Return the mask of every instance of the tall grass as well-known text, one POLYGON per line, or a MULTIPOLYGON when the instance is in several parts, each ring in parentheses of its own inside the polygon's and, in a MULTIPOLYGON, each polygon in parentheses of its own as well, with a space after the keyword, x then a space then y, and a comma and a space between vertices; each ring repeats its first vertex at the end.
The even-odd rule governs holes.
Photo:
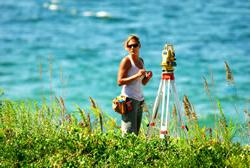
MULTIPOLYGON (((250 147, 233 141, 236 134, 241 128, 226 116, 218 98, 213 97, 205 76, 204 81, 205 91, 209 96, 214 108, 220 112, 214 115, 214 128, 204 126, 200 127, 199 118, 194 106, 186 94, 183 99, 183 106, 186 119, 185 119, 188 130, 188 139, 184 136, 177 137, 178 120, 177 117, 176 105, 172 106, 172 118, 171 123, 174 129, 172 136, 165 139, 158 139, 159 129, 156 129, 157 135, 148 140, 145 135, 147 127, 143 127, 138 137, 130 133, 122 138, 120 128, 115 119, 111 117, 107 113, 103 112, 92 97, 89 98, 90 102, 90 107, 88 110, 76 105, 76 111, 68 111, 63 97, 56 97, 52 98, 52 93, 49 103, 44 99, 41 103, 34 101, 13 101, 0 97, 0 167, 250 167, 250 147)), ((246 124, 248 131, 246 136, 250 134, 249 112, 247 108, 244 112, 246 116, 246 124)), ((148 108, 145 107, 146 114, 150 114, 148 108)), ((0 90, 0 95, 5 93, 0 90)), ((232 78, 232 71, 230 71, 232 78)))
MULTIPOLYGON (((0 110, 0 166, 3 167, 136 167, 217 167, 249 167, 250 159, 250 151, 248 146, 242 146, 238 143, 232 143, 229 137, 227 142, 223 141, 217 141, 213 139, 206 140, 205 137, 198 138, 191 135, 188 142, 173 138, 161 140, 158 138, 153 138, 148 141, 142 132, 139 137, 132 134, 122 137, 120 130, 114 119, 103 113, 97 106, 94 100, 91 97, 91 111, 86 111, 79 106, 75 114, 65 112, 64 101, 57 98, 54 99, 58 101, 52 103, 52 107, 48 105, 44 101, 41 105, 36 102, 14 102, 10 100, 2 100, 0 110)), ((194 127, 190 127, 189 132, 197 133, 195 125, 197 124, 195 117, 191 117, 190 122, 195 121, 194 127)), ((221 128, 227 128, 227 124, 222 117, 221 128)), ((225 135, 229 130, 224 130, 221 135, 223 139, 225 135)), ((198 135, 201 136, 205 130, 198 135)))
POLYGON ((226 80, 231 83, 234 83, 234 79, 232 71, 229 65, 226 61, 224 61, 225 65, 226 73, 226 80))

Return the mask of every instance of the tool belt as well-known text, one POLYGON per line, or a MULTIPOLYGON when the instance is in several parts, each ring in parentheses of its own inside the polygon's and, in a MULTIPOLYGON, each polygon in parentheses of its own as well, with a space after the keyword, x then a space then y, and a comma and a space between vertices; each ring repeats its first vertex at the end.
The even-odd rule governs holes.
POLYGON ((117 96, 117 97, 113 99, 112 103, 112 107, 114 111, 122 115, 123 115, 132 110, 133 106, 132 108, 132 100, 128 100, 126 96, 122 96, 121 95, 117 96))

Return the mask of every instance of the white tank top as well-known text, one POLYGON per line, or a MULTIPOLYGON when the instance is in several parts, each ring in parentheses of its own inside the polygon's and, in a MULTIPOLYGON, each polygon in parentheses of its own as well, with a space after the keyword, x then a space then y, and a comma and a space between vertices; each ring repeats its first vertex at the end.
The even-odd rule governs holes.
MULTIPOLYGON (((144 100, 144 98, 142 88, 142 81, 143 77, 139 78, 136 78, 138 79, 134 80, 128 84, 122 86, 121 95, 140 101, 144 100)), ((130 60, 131 64, 131 67, 128 72, 128 77, 129 77, 135 74, 139 71, 139 69, 135 64, 131 57, 129 56, 128 56, 130 60)))

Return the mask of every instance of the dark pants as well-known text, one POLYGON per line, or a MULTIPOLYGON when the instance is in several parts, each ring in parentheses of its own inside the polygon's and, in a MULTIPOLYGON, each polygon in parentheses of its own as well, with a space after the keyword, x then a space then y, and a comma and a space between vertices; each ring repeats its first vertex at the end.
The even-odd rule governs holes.
POLYGON ((127 102, 130 101, 132 101, 132 110, 126 112, 126 114, 122 115, 122 120, 121 125, 122 133, 123 135, 127 133, 135 133, 137 136, 139 133, 142 118, 143 108, 143 101, 138 101, 134 99, 130 98, 127 98, 127 102))

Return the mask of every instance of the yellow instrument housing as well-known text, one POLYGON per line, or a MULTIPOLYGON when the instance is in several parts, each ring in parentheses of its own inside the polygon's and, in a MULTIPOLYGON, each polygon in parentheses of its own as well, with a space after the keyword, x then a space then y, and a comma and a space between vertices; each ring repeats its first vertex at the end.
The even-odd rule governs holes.
POLYGON ((164 48, 162 52, 162 64, 161 62, 162 70, 165 71, 174 71, 174 66, 176 66, 175 57, 175 52, 172 44, 165 44, 164 48))

